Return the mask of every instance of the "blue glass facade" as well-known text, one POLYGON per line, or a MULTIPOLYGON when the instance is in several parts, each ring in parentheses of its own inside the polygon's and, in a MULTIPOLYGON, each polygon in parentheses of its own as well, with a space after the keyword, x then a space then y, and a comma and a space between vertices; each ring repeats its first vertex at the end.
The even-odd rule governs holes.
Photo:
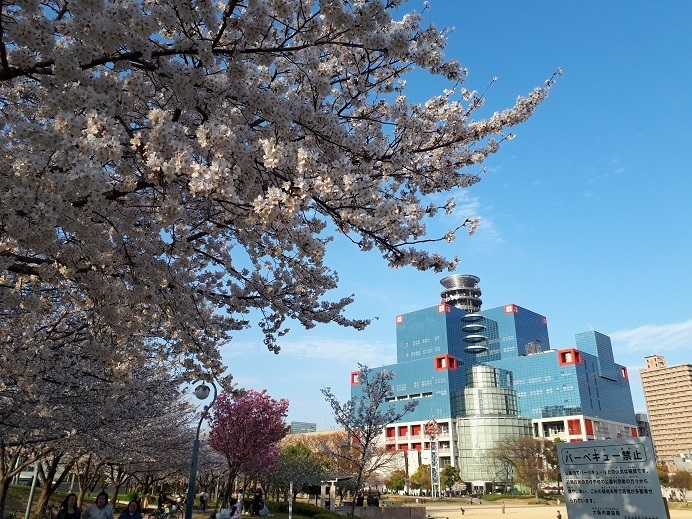
MULTIPOLYGON (((437 420, 458 417, 463 408, 463 392, 466 385, 465 366, 477 363, 474 355, 465 352, 463 339, 467 334, 462 331, 464 311, 443 303, 439 305, 398 316, 396 320, 397 342, 397 364, 380 367, 373 371, 385 369, 395 371, 396 377, 392 384, 393 396, 390 400, 399 412, 408 399, 417 399, 419 403, 415 411, 406 416, 407 421, 425 421, 433 418, 437 420)), ((353 385, 353 394, 358 395, 358 385, 353 385)))
MULTIPOLYGON (((519 402, 519 416, 537 420, 556 417, 580 415, 636 426, 626 368, 614 362, 610 338, 598 332, 592 331, 577 334, 574 348, 551 350, 545 316, 513 304, 469 314, 446 303, 432 307, 397 316, 397 363, 379 368, 395 371, 396 375, 392 385, 394 393, 390 401, 400 408, 411 398, 420 402, 414 412, 406 416, 405 421, 453 419, 465 416, 464 390, 467 386, 466 368, 478 364, 490 365, 510 372, 519 402)), ((352 386, 353 397, 359 394, 358 384, 352 386)))
POLYGON ((527 354, 527 347, 534 350, 539 349, 543 351, 550 349, 546 317, 514 304, 509 304, 479 312, 488 319, 496 323, 499 343, 499 355, 487 359, 488 361, 520 357, 527 354))

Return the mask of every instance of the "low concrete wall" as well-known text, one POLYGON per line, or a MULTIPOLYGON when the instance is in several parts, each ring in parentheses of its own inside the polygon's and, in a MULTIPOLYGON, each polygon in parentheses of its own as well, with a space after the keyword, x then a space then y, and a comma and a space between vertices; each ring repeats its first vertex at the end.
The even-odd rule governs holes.
POLYGON ((426 519, 426 507, 422 506, 386 507, 380 507, 370 506, 366 508, 356 507, 356 515, 364 519, 426 519))

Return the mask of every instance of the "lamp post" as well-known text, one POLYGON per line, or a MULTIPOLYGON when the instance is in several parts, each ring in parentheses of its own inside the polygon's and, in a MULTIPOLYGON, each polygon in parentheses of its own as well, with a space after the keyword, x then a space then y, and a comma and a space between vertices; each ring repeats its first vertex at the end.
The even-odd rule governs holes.
MULTIPOLYGON (((210 381, 213 391, 213 398, 210 404, 204 406, 199 422, 196 433, 196 437, 193 445, 192 458, 188 489, 186 502, 185 519, 191 519, 193 514, 197 470, 198 464, 199 448, 200 442, 199 437, 202 424, 208 412, 213 405, 217 397, 217 389, 213 381, 210 381)), ((197 398, 204 401, 210 395, 210 387, 203 382, 196 387, 194 393, 197 398)))

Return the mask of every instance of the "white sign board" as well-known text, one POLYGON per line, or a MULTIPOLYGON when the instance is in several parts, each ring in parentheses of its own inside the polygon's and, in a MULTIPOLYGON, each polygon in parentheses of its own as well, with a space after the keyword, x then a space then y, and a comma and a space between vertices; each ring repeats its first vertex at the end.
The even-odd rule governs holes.
POLYGON ((652 445, 647 437, 589 441, 570 443, 561 443, 557 444, 559 461, 565 493, 565 499, 569 519, 611 518, 616 519, 666 519, 667 515, 661 491, 652 445))

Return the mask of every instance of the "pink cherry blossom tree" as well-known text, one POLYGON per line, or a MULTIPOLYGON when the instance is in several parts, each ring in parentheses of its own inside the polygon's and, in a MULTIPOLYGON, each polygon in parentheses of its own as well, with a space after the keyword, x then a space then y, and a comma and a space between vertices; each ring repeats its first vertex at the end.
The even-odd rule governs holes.
POLYGON ((288 409, 288 399, 274 400, 265 391, 251 391, 225 391, 220 394, 212 410, 211 425, 209 436, 209 445, 224 456, 227 462, 229 479, 226 491, 227 497, 231 491, 234 480, 240 473, 257 474, 271 470, 276 462, 278 451, 277 443, 288 433, 288 427, 284 422, 288 409))

